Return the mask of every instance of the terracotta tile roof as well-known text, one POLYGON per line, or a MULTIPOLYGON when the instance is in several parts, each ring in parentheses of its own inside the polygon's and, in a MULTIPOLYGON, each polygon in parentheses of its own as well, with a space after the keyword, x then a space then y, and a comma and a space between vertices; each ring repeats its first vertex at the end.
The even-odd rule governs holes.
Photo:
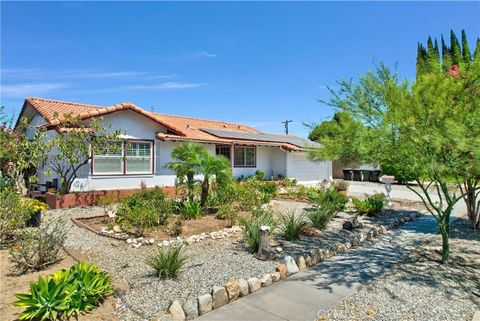
POLYGON ((104 115, 117 111, 128 109, 143 115, 170 129, 170 133, 157 133, 157 138, 161 140, 181 141, 186 140, 190 140, 209 143, 242 144, 247 144, 264 145, 281 147, 288 150, 298 150, 302 147, 287 143, 267 141, 253 141, 238 139, 230 139, 218 137, 201 130, 203 128, 219 129, 227 131, 251 133, 253 134, 262 133, 261 131, 241 124, 221 121, 217 121, 188 117, 148 112, 137 106, 128 102, 110 106, 104 106, 74 103, 70 102, 40 98, 32 97, 28 97, 24 102, 30 104, 37 112, 43 116, 48 123, 46 126, 50 129, 54 128, 60 131, 66 130, 61 125, 66 121, 65 114, 71 114, 72 117, 79 117, 82 119, 104 115))

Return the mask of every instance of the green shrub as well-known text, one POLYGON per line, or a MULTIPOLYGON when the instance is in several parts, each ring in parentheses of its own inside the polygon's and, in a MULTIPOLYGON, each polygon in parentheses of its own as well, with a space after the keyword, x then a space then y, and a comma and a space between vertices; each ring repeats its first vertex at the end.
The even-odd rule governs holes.
POLYGON ((291 212, 287 214, 282 214, 280 218, 280 229, 284 237, 288 240, 292 240, 299 239, 302 232, 306 224, 303 214, 297 216, 295 212, 291 212))
POLYGON ((282 183, 285 187, 289 187, 296 186, 297 184, 297 180, 294 178, 285 178, 282 183))
POLYGON ((316 228, 321 229, 325 229, 333 217, 335 213, 335 209, 331 207, 327 206, 318 206, 307 212, 308 213, 308 217, 312 225, 316 228))
POLYGON ((159 248, 156 254, 152 255, 147 259, 146 263, 156 271, 156 275, 161 278, 166 279, 175 278, 178 274, 180 270, 186 262, 186 258, 184 254, 184 250, 183 245, 179 244, 179 245, 167 247, 168 248, 159 248))
POLYGON ((242 219, 241 223, 244 228, 245 232, 245 238, 247 245, 247 247, 250 253, 257 253, 258 249, 260 237, 260 227, 265 225, 270 227, 269 235, 275 230, 277 224, 270 209, 264 209, 259 207, 253 210, 249 219, 242 219))
POLYGON ((123 199, 118 208, 116 213, 118 223, 124 227, 134 229, 136 234, 140 235, 144 234, 145 229, 153 228, 159 226, 164 225, 173 212, 173 203, 160 188, 156 187, 155 189, 141 191, 123 199))
POLYGON ((378 193, 380 194, 375 194, 369 197, 362 201, 357 199, 353 199, 353 203, 357 210, 359 214, 366 214, 370 216, 373 216, 381 212, 385 204, 385 195, 382 193, 378 193))
POLYGON ((37 284, 31 281, 29 294, 15 294, 19 300, 13 303, 14 305, 25 309, 18 317, 19 320, 53 320, 64 319, 76 316, 92 309, 104 300, 113 290, 109 275, 92 264, 89 265, 84 262, 75 265, 68 269, 63 269, 45 278, 39 277, 37 284))
POLYGON ((349 184, 347 181, 343 180, 337 180, 333 182, 332 187, 334 187, 338 192, 343 191, 347 191, 349 184))
POLYGON ((240 206, 240 209, 244 211, 250 211, 257 207, 261 206, 263 200, 263 196, 258 188, 257 181, 251 180, 244 182, 237 185, 237 200, 240 206))
POLYGON ((202 208, 200 202, 198 201, 191 200, 187 199, 179 208, 181 214, 183 218, 188 220, 201 218, 202 213, 202 208))
POLYGON ((255 171, 255 179, 257 179, 259 181, 264 181, 265 177, 265 175, 264 171, 260 170, 256 170, 258 171, 255 171))
POLYGON ((17 232, 16 245, 10 249, 10 260, 13 264, 14 269, 17 274, 22 274, 28 271, 39 271, 60 260, 59 253, 62 248, 68 232, 65 226, 65 222, 60 220, 53 220, 42 224, 38 227, 34 228, 25 228, 17 232))
POLYGON ((333 207, 335 211, 341 211, 345 210, 345 206, 348 202, 348 197, 339 193, 335 188, 330 188, 326 189, 315 189, 311 190, 308 196, 309 202, 315 206, 322 206, 333 207))
POLYGON ((277 184, 274 182, 261 182, 258 186, 259 189, 262 195, 262 202, 265 203, 269 203, 273 198, 277 197, 279 192, 279 188, 277 184))
POLYGON ((238 217, 239 208, 233 203, 226 203, 221 206, 218 211, 216 215, 217 218, 226 220, 227 224, 227 227, 231 227, 236 224, 238 217))
POLYGON ((6 188, 0 191, 0 247, 10 246, 14 242, 15 238, 16 232, 26 226, 27 221, 29 221, 32 215, 31 209, 26 204, 14 190, 9 188, 6 188))

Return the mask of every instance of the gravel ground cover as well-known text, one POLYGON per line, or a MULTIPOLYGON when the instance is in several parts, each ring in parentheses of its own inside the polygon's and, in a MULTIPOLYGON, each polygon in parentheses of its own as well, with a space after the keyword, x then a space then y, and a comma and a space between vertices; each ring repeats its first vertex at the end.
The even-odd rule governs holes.
POLYGON ((183 302, 189 298, 195 298, 199 295, 209 293, 214 285, 224 285, 229 277, 245 278, 260 277, 267 273, 271 273, 275 271, 276 262, 266 262, 257 260, 246 251, 242 243, 237 239, 233 238, 204 241, 187 246, 186 251, 188 262, 177 280, 161 280, 154 275, 154 271, 145 263, 146 257, 156 251, 158 245, 148 246, 143 246, 137 249, 130 247, 124 242, 97 235, 85 229, 80 228, 69 221, 69 217, 81 217, 98 215, 102 213, 101 208, 95 207, 86 208, 66 209, 47 212, 47 216, 67 218, 67 223, 71 228, 65 245, 67 249, 80 250, 91 260, 112 274, 118 286, 122 289, 117 295, 117 308, 115 313, 120 320, 149 320, 164 313, 173 299, 183 302))
POLYGON ((450 263, 446 265, 440 264, 441 239, 438 235, 428 240, 425 245, 409 252, 401 263, 389 270, 385 274, 366 285, 356 294, 346 299, 323 315, 319 317, 318 321, 363 320, 410 320, 435 321, 439 320, 458 321, 471 321, 476 309, 480 309, 480 274, 478 273, 480 265, 480 232, 469 229, 465 220, 459 219, 452 226, 450 263))
MULTIPOLYGON (((307 255, 310 249, 327 248, 339 243, 344 243, 350 240, 352 236, 352 232, 343 229, 343 222, 354 217, 354 213, 339 212, 333 220, 329 224, 325 230, 319 231, 319 234, 315 236, 303 236, 298 240, 288 241, 278 235, 277 242, 283 249, 286 255, 290 255, 294 257, 300 255, 307 255)), ((394 204, 392 209, 383 210, 383 213, 375 217, 362 216, 358 216, 358 220, 363 223, 363 227, 355 230, 355 232, 367 232, 374 226, 388 226, 392 224, 394 220, 400 217, 406 217, 419 212, 413 209, 407 210, 398 204, 394 204)), ((271 203, 273 208, 277 213, 287 213, 294 212, 299 215, 311 207, 308 203, 288 201, 275 201, 271 203)))

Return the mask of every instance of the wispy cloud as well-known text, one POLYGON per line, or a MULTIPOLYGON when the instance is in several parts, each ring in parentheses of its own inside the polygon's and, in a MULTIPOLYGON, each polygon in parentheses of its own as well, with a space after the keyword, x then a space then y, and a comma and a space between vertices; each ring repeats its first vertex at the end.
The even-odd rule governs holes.
POLYGON ((134 85, 125 87, 125 89, 136 90, 173 90, 186 89, 204 87, 208 85, 205 83, 193 83, 171 82, 163 82, 165 83, 146 85, 134 85))
POLYGON ((200 51, 198 52, 190 53, 183 56, 186 59, 201 59, 203 58, 208 59, 217 58, 218 56, 219 55, 206 51, 200 51))
POLYGON ((1 75, 6 78, 25 79, 44 79, 48 77, 48 79, 71 79, 90 78, 103 79, 101 78, 116 79, 140 78, 149 79, 173 78, 177 75, 171 74, 158 74, 150 72, 141 71, 121 70, 118 71, 104 70, 97 71, 93 70, 44 70, 37 68, 14 68, 10 69, 1 69, 1 75))
POLYGON ((68 85, 64 83, 20 83, 22 84, 2 85, 1 92, 2 96, 22 98, 28 96, 43 94, 47 93, 68 87, 68 85))

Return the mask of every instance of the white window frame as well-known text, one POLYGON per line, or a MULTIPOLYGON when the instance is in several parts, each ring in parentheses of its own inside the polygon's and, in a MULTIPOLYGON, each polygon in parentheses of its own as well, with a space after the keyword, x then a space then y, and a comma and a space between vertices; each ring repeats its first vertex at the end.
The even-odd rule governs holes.
POLYGON ((145 174, 152 174, 153 172, 153 142, 149 141, 131 140, 133 141, 127 141, 124 143, 125 149, 125 154, 124 152, 125 157, 124 162, 124 171, 126 175, 145 174), (128 171, 127 166, 128 159, 140 159, 145 157, 143 156, 128 156, 128 144, 135 144, 133 143, 144 144, 148 144, 150 147, 149 167, 149 171, 128 171))
POLYGON ((123 175, 125 171, 125 162, 123 158, 124 158, 124 144, 123 142, 119 145, 121 145, 121 151, 120 155, 114 155, 116 156, 101 154, 96 154, 93 150, 93 157, 92 174, 97 175, 123 175), (95 171, 95 158, 98 158, 96 157, 105 158, 111 158, 122 159, 121 164, 121 171, 119 172, 99 172, 95 171))

